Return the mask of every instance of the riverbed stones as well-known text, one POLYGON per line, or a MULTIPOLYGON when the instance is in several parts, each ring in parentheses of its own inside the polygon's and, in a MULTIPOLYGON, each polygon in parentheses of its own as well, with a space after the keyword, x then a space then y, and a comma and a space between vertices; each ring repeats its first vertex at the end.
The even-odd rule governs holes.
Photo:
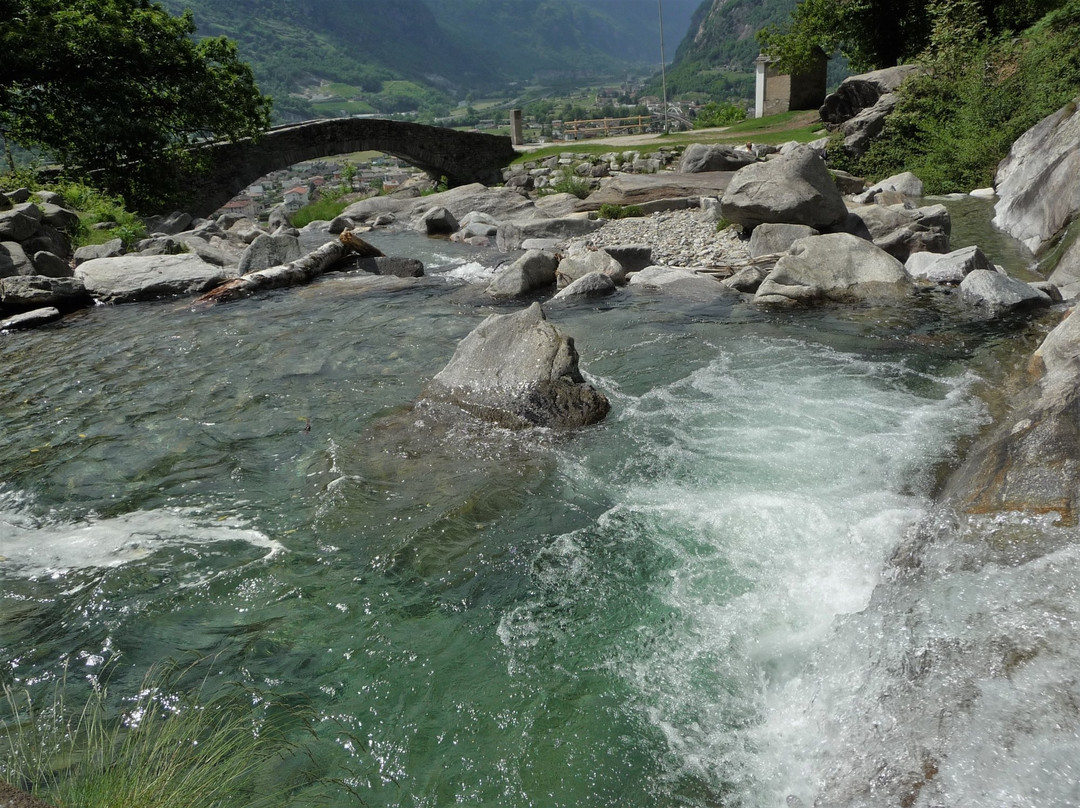
POLYGON ((924 183, 913 172, 903 172, 882 180, 860 194, 854 197, 855 202, 861 204, 868 204, 875 201, 877 197, 890 192, 899 194, 906 198, 918 198, 924 196, 924 183))
POLYGON ((599 297, 609 295, 616 291, 617 287, 615 281, 608 275, 603 272, 591 272, 573 281, 555 295, 553 299, 562 300, 578 297, 599 297))
POLYGON ((1080 115, 1075 114, 1078 105, 1074 102, 1045 118, 1022 135, 1013 145, 1009 153, 999 166, 995 180, 995 186, 999 199, 995 206, 994 224, 1022 242, 1035 254, 1039 254, 1080 210, 1080 184, 1075 180, 1080 174, 1080 115))
POLYGON ((951 220, 947 209, 942 205, 935 205, 918 208, 910 208, 902 204, 885 206, 873 204, 859 207, 851 211, 851 215, 861 220, 874 244, 904 262, 914 253, 920 252, 945 253, 949 251, 951 220))
POLYGON ((766 162, 750 165, 738 171, 732 178, 721 200, 721 212, 726 219, 749 229, 765 223, 801 224, 821 230, 830 228, 844 221, 848 212, 842 196, 821 158, 809 149, 800 149, 766 162))
POLYGON ((914 290, 912 279, 898 260, 868 241, 846 233, 835 233, 806 238, 793 245, 789 254, 782 256, 755 293, 754 303, 786 306, 811 304, 821 302, 857 302, 871 300, 895 301, 909 296, 914 290))
POLYGON ((479 418, 510 428, 541 427, 572 428, 585 426, 602 421, 611 408, 607 398, 584 380, 578 366, 579 358, 572 339, 548 322, 540 305, 535 303, 525 309, 508 315, 492 315, 462 340, 447 366, 434 377, 426 392, 427 398, 450 402, 479 418))
POLYGON ((556 273, 559 266, 559 259, 552 253, 540 250, 529 250, 495 276, 486 289, 487 294, 497 298, 506 298, 522 296, 536 290, 552 286, 556 283, 556 273))
POLYGON ((644 206, 650 203, 667 200, 697 198, 705 196, 717 197, 723 194, 735 174, 727 171, 686 174, 663 172, 652 174, 620 174, 602 180, 600 188, 579 203, 577 209, 581 211, 595 211, 605 204, 620 206, 644 206))
POLYGON ((974 270, 965 276, 959 287, 962 299, 974 306, 987 310, 992 315, 1000 315, 1008 312, 1031 307, 1049 305, 1051 301, 1049 297, 1028 284, 993 270, 974 270))
POLYGON ((178 295, 199 294, 215 287, 234 275, 220 267, 209 264, 192 253, 168 256, 128 256, 94 259, 78 265, 75 277, 82 281, 91 296, 103 302, 120 303, 148 300, 178 295))
POLYGON ((14 209, 0 212, 0 241, 11 242, 21 242, 28 239, 38 231, 40 224, 40 216, 36 217, 32 216, 24 209, 14 209))
POLYGON ((423 277, 425 274, 423 262, 415 258, 395 256, 377 256, 358 259, 355 264, 355 268, 361 271, 376 275, 387 276, 392 276, 400 278, 412 278, 423 277))

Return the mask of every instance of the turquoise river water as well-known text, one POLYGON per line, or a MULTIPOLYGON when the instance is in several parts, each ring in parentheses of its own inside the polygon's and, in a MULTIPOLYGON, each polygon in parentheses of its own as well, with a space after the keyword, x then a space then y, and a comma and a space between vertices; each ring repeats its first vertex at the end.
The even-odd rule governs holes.
POLYGON ((810 806, 841 746, 827 725, 852 695, 847 677, 872 660, 841 626, 868 606, 890 555, 929 510, 938 472, 988 419, 970 359, 1011 336, 1008 328, 918 305, 904 315, 877 311, 769 314, 730 297, 706 304, 629 289, 598 303, 546 304, 549 319, 575 337, 586 375, 614 404, 606 423, 573 433, 509 432, 469 422, 439 423, 413 404, 465 334, 491 313, 513 310, 484 301, 475 282, 491 272, 491 255, 401 235, 371 236, 385 251, 422 256, 431 276, 393 289, 339 274, 303 287, 199 311, 182 301, 94 308, 37 332, 0 336, 0 682, 35 688, 65 677, 76 684, 109 667, 113 693, 133 692, 149 667, 165 659, 203 659, 209 684, 232 682, 309 709, 313 734, 303 734, 308 780, 298 784, 293 761, 266 775, 281 805, 368 806, 810 806))

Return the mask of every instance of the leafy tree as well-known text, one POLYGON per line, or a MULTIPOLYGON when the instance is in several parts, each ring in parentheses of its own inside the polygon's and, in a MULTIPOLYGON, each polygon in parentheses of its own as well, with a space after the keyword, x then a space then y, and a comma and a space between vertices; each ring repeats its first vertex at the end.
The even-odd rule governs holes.
POLYGON ((694 128, 697 129, 732 125, 746 119, 746 110, 734 104, 726 103, 709 102, 700 109, 694 121, 694 128))
POLYGON ((58 161, 69 174, 83 176, 138 207, 154 204, 171 172, 198 165, 190 146, 202 139, 255 137, 269 125, 270 101, 257 90, 250 68, 238 59, 235 43, 221 37, 193 41, 195 26, 190 12, 176 18, 150 0, 0 0, 0 136, 41 152, 58 161))
POLYGON ((927 0, 803 0, 792 12, 790 23, 786 28, 770 27, 759 32, 758 37, 764 52, 778 59, 781 69, 796 70, 810 66, 818 48, 829 54, 839 51, 847 57, 854 69, 865 70, 895 65, 913 58, 925 48, 930 32, 930 24, 926 12, 927 0))

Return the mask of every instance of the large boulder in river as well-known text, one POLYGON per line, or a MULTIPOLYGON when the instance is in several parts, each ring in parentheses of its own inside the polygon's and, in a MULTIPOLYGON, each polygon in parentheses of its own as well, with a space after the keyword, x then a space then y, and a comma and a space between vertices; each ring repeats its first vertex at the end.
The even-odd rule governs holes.
POLYGON ((210 264, 193 254, 160 256, 125 256, 90 260, 76 267, 76 276, 84 285, 88 293, 96 299, 104 302, 121 303, 148 300, 179 295, 198 294, 213 288, 236 274, 210 264))
POLYGON ((1013 145, 1008 155, 999 165, 995 181, 995 186, 999 199, 995 206, 994 224, 1022 242, 1034 253, 1038 254, 1080 210, 1080 131, 1080 115, 1076 115, 1077 103, 1073 103, 1045 118, 1021 136, 1013 145))
POLYGON ((994 316, 1017 310, 1049 305, 1051 301, 1049 296, 1028 284, 993 270, 976 269, 970 272, 962 280, 959 287, 962 299, 974 306, 984 309, 994 316))
POLYGON ((578 367, 578 357, 573 340, 548 322, 539 304, 534 303, 526 309, 509 315, 491 315, 461 342, 447 366, 434 377, 426 393, 429 398, 449 402, 480 418, 511 428, 536 427, 578 427, 600 422, 611 408, 607 398, 585 382, 578 367))
POLYGON ((488 285, 486 292, 493 297, 517 297, 555 284, 559 259, 552 253, 539 250, 529 250, 510 265, 499 272, 488 285))
POLYGON ((802 224, 817 229, 828 229, 844 221, 848 212, 842 196, 821 158, 811 150, 802 148, 771 161, 749 165, 735 173, 721 200, 721 213, 725 219, 751 229, 762 223, 802 224))
POLYGON ((782 256, 756 292, 754 301, 761 304, 788 305, 807 304, 826 301, 855 302, 870 300, 896 300, 910 295, 914 288, 913 281, 900 262, 868 241, 846 233, 836 233, 805 238, 794 244, 789 254, 782 256))

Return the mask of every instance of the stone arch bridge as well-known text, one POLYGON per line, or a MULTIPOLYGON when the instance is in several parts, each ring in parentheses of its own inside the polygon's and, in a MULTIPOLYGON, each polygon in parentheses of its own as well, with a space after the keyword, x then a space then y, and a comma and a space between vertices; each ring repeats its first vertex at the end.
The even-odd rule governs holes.
POLYGON ((188 175, 181 180, 185 209, 197 216, 208 216, 259 178, 271 172, 308 160, 360 151, 380 151, 397 157, 437 178, 445 177, 451 187, 474 182, 493 184, 501 181, 500 170, 518 156, 509 137, 470 132, 383 119, 342 118, 273 127, 256 140, 243 140, 235 143, 217 142, 200 147, 209 151, 209 170, 205 173, 188 175))

